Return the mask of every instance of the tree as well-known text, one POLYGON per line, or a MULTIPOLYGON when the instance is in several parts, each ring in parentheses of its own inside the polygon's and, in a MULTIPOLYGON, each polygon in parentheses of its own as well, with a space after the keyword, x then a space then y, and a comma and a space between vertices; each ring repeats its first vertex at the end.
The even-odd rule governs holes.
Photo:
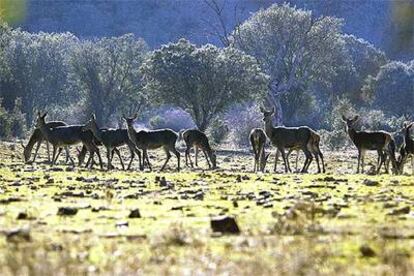
POLYGON ((324 17, 314 18, 311 11, 306 11, 292 7, 288 4, 272 5, 267 9, 258 11, 235 30, 232 35, 233 45, 256 58, 264 71, 270 76, 269 91, 267 98, 268 104, 275 106, 277 111, 276 116, 277 123, 283 123, 283 112, 282 99, 296 90, 305 91, 314 82, 325 83, 330 81, 335 74, 336 57, 343 49, 343 42, 340 35, 342 20, 332 17, 324 17))
POLYGON ((7 24, 3 22, 0 17, 0 82, 4 79, 7 72, 7 67, 5 59, 5 51, 8 44, 10 40, 10 29, 7 24))
POLYGON ((377 75, 381 67, 387 63, 387 58, 384 52, 381 51, 368 42, 352 35, 343 35, 344 45, 345 47, 343 55, 338 56, 338 67, 337 74, 334 78, 331 85, 328 89, 332 91, 332 95, 336 96, 331 100, 335 100, 337 96, 349 98, 353 103, 357 103, 363 100, 361 89, 365 83, 365 79, 370 75, 377 75))
POLYGON ((150 91, 153 98, 159 103, 172 103, 190 113, 198 128, 204 132, 211 122, 219 113, 224 111, 229 105, 264 95, 267 83, 267 76, 261 72, 260 68, 255 59, 234 48, 219 48, 208 44, 198 48, 186 40, 182 39, 175 43, 171 43, 152 53, 142 67, 146 82, 146 88, 150 91))
POLYGON ((0 82, 0 97, 4 97, 4 105, 8 110, 12 110, 16 99, 20 97, 22 101, 23 110, 25 111, 27 122, 32 122, 33 116, 35 109, 48 109, 55 104, 68 104, 68 97, 73 95, 69 95, 66 88, 68 71, 67 60, 67 53, 70 52, 72 45, 78 41, 76 37, 69 33, 51 34, 42 32, 34 34, 18 30, 13 30, 10 34, 10 40, 5 50, 5 62, 8 69, 8 74, 0 82))
POLYGON ((112 116, 116 114, 139 112, 143 106, 144 102, 145 96, 142 92, 142 79, 139 69, 147 54, 148 48, 144 40, 135 38, 131 33, 120 37, 104 38, 94 41, 86 40, 79 44, 74 50, 70 60, 71 66, 71 81, 73 85, 82 91, 86 105, 87 112, 96 114, 97 122, 101 125, 112 116))
POLYGON ((404 63, 396 61, 393 61, 383 66, 382 66, 379 72, 375 77, 371 76, 367 78, 366 83, 362 90, 365 94, 367 98, 371 99, 373 107, 379 108, 389 115, 395 115, 399 116, 406 115, 414 115, 413 107, 414 103, 414 68, 404 63))

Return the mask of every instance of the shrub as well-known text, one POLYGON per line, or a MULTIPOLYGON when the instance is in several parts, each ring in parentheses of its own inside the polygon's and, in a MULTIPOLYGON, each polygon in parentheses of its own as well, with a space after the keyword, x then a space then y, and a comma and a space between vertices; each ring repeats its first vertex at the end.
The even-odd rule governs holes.
POLYGON ((2 104, 2 99, 0 99, 0 137, 2 138, 23 137, 26 131, 26 122, 25 115, 22 111, 22 103, 21 98, 16 98, 12 112, 7 111, 2 104))
POLYGON ((226 138, 229 132, 229 129, 225 121, 218 119, 217 119, 212 122, 207 130, 207 135, 211 137, 211 142, 216 145, 221 144, 226 138))
POLYGON ((175 131, 179 131, 183 129, 194 128, 195 125, 189 114, 179 109, 170 108, 153 117, 149 118, 149 124, 151 128, 155 129, 166 128, 170 128, 175 131))
POLYGON ((249 135, 250 131, 254 128, 263 127, 262 114, 261 114, 258 106, 250 104, 251 105, 244 105, 238 106, 234 108, 226 115, 226 119, 228 123, 231 127, 230 132, 230 139, 235 146, 249 146, 249 135))

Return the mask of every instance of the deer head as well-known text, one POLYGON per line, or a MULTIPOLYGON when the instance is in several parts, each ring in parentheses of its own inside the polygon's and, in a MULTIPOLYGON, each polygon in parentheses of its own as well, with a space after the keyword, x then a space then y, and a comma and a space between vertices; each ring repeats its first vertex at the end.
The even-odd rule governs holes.
POLYGON ((357 115, 350 119, 346 118, 343 114, 342 116, 342 120, 346 123, 347 128, 348 128, 352 129, 354 126, 356 121, 357 122, 359 119, 359 115, 357 115))
POLYGON ((270 121, 271 122, 273 114, 275 113, 275 106, 274 108, 273 106, 271 111, 266 111, 261 105, 260 110, 263 114, 264 118, 263 119, 264 122, 270 121))
POLYGON ((134 122, 138 116, 138 115, 136 112, 132 117, 128 117, 123 114, 122 118, 126 121, 127 125, 127 126, 132 127, 134 122))
POLYGON ((46 115, 47 117, 47 112, 46 112, 42 115, 39 110, 37 117, 36 123, 36 127, 40 127, 46 124, 45 119, 46 115))

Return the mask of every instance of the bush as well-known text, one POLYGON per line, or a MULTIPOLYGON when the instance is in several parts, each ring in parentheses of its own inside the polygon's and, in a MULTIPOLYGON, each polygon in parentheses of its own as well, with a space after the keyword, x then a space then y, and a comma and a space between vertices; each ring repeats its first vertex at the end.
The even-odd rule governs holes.
POLYGON ((2 104, 2 99, 0 99, 0 137, 2 138, 23 137, 26 131, 26 122, 25 115, 22 111, 22 103, 21 98, 16 98, 12 112, 7 111, 2 104))
POLYGON ((175 131, 179 131, 183 129, 194 128, 195 125, 189 114, 179 109, 170 108, 166 110, 160 114, 150 118, 149 123, 150 127, 154 129, 167 128, 173 129, 175 131))
POLYGON ((226 114, 226 119, 228 123, 231 127, 230 132, 230 139, 232 143, 236 146, 249 146, 249 137, 250 131, 254 128, 258 128, 263 127, 262 115, 258 106, 253 104, 254 105, 244 105, 238 106, 234 108, 226 114))
POLYGON ((229 129, 227 125, 223 120, 217 119, 210 124, 210 125, 207 130, 207 135, 211 137, 211 142, 216 145, 220 144, 224 141, 227 136, 229 132, 229 129))

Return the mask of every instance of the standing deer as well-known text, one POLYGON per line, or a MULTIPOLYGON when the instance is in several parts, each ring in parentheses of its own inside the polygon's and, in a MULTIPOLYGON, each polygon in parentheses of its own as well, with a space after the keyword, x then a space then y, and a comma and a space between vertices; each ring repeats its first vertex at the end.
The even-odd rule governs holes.
MULTIPOLYGON (((315 133, 311 128, 305 126, 297 127, 288 127, 280 126, 274 127, 272 121, 272 116, 275 112, 274 106, 271 111, 266 111, 263 107, 259 107, 264 116, 263 120, 265 123, 265 132, 267 136, 271 142, 277 149, 281 153, 285 167, 285 172, 289 171, 288 161, 286 157, 285 149, 299 149, 303 151, 305 155, 306 159, 303 167, 301 172, 306 172, 310 165, 313 159, 312 152, 316 150, 316 141, 312 141, 315 133)), ((318 168, 318 172, 320 172, 320 168, 318 168)), ((318 143, 318 149, 319 147, 319 140, 318 143)))
MULTIPOLYGON (((50 157, 49 144, 43 135, 40 129, 39 128, 35 128, 35 129, 30 137, 27 145, 21 144, 23 148, 23 152, 25 163, 29 163, 30 161, 32 151, 35 144, 37 144, 32 162, 35 162, 35 160, 38 154, 38 151, 40 147, 42 142, 45 141, 46 143, 48 160, 50 163, 50 157)), ((59 121, 51 121, 46 124, 48 128, 51 128, 68 125, 66 123, 59 121)))
MULTIPOLYGON (((323 169, 325 166, 323 162, 323 156, 319 148, 319 143, 320 139, 316 139, 320 136, 316 132, 309 127, 304 126, 296 127, 285 127, 283 126, 273 127, 272 117, 275 112, 274 106, 271 111, 267 111, 261 106, 260 110, 263 114, 263 120, 265 123, 265 131, 267 136, 271 142, 277 149, 281 153, 285 167, 285 172, 289 172, 289 164, 286 156, 285 149, 291 149, 302 150, 305 155, 306 159, 301 172, 307 172, 308 169, 313 159, 312 153, 314 153, 315 157, 319 157, 322 159, 323 169)), ((318 164, 318 174, 320 171, 319 162, 317 158, 318 164)))
POLYGON ((251 130, 249 137, 250 142, 253 150, 254 156, 254 172, 255 172, 259 171, 264 172, 268 157, 270 154, 270 152, 267 156, 265 153, 266 135, 263 129, 257 128, 255 128, 251 130))
POLYGON ((404 142, 402 147, 401 147, 399 160, 398 161, 399 172, 401 173, 403 172, 404 162, 405 164, 409 156, 411 158, 412 173, 414 176, 414 140, 410 136, 410 128, 412 128, 414 124, 414 122, 410 123, 411 124, 404 123, 403 129, 404 133, 404 142))
POLYGON ((141 168, 141 153, 129 139, 127 129, 100 129, 97 124, 95 115, 92 115, 91 119, 88 121, 83 129, 86 130, 90 130, 98 141, 104 145, 107 151, 107 158, 108 162, 107 169, 109 170, 113 168, 112 161, 114 153, 116 153, 120 160, 122 168, 125 169, 119 150, 116 148, 125 145, 129 147, 131 158, 127 169, 129 170, 131 166, 136 153, 138 156, 140 166, 141 168))
POLYGON ((190 153, 191 148, 195 147, 195 165, 198 166, 198 149, 201 149, 207 161, 209 168, 216 169, 216 154, 212 149, 209 143, 207 136, 202 132, 196 129, 190 129, 183 131, 180 135, 184 141, 186 145, 185 155, 186 163, 188 167, 188 158, 193 169, 193 164, 190 153))
POLYGON ((365 172, 364 171, 364 162, 365 152, 368 150, 376 150, 378 154, 378 160, 380 161, 377 170, 377 174, 379 173, 382 165, 385 164, 387 156, 391 159, 392 165, 395 170, 397 167, 395 156, 395 143, 390 133, 383 131, 359 131, 355 130, 355 124, 358 120, 360 116, 357 115, 350 119, 349 119, 342 115, 342 119, 346 124, 346 129, 352 141, 357 148, 358 152, 358 158, 357 173, 359 173, 361 168, 361 173, 365 172))
POLYGON ((177 159, 177 170, 180 171, 180 154, 177 150, 175 146, 178 138, 178 134, 170 129, 165 129, 153 130, 147 131, 143 130, 136 132, 134 128, 134 122, 137 117, 137 113, 132 117, 126 117, 124 114, 123 119, 127 122, 128 137, 136 147, 142 150, 143 154, 143 160, 142 164, 144 169, 146 162, 150 170, 152 169, 148 156, 148 149, 152 149, 163 148, 167 156, 167 158, 161 169, 163 171, 171 157, 170 151, 174 153, 177 159))
MULTIPOLYGON (((101 169, 103 169, 102 161, 99 150, 93 141, 93 134, 89 131, 82 131, 83 125, 75 125, 63 126, 52 128, 48 128, 45 119, 47 112, 41 115, 39 111, 38 115, 36 125, 41 131, 43 135, 49 143, 51 143, 53 147, 52 162, 52 167, 55 163, 59 155, 63 148, 65 148, 66 153, 72 164, 74 166, 75 164, 69 153, 68 146, 76 144, 82 142, 85 147, 91 152, 91 158, 96 153, 99 159, 101 169)), ((92 167, 93 162, 91 162, 92 167)))

